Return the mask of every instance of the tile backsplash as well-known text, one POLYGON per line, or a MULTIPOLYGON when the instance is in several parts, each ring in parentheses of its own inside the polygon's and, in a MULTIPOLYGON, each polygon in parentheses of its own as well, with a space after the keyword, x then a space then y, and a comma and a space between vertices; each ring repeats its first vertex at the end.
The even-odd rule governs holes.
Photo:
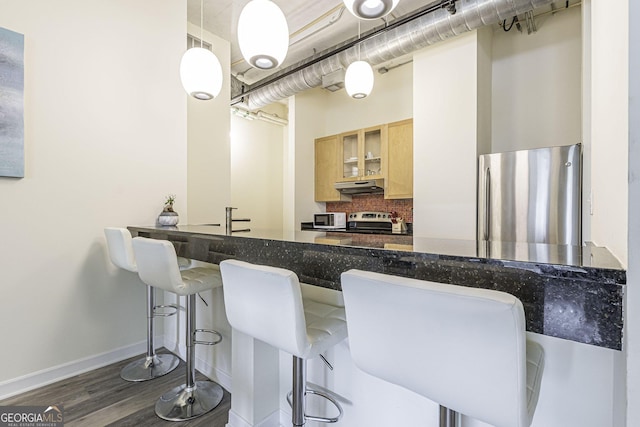
POLYGON ((390 212, 395 211, 407 222, 413 223, 413 199, 384 199, 384 195, 380 194, 364 194, 360 195, 354 195, 351 202, 326 202, 326 212, 346 212, 347 214, 355 212, 368 211, 390 212))

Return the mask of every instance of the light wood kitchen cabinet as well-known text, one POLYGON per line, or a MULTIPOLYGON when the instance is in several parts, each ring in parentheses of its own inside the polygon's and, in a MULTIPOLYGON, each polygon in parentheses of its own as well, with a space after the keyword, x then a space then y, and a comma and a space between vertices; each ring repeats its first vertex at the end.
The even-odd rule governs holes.
POLYGON ((413 120, 410 119, 392 123, 387 125, 387 142, 385 187, 384 196, 385 199, 396 199, 413 198, 413 120))
POLYGON ((413 119, 401 121, 320 138, 315 140, 315 202, 350 201, 352 196, 340 194, 334 187, 335 182, 356 181, 371 179, 384 179, 384 199, 401 199, 413 197, 413 119))
POLYGON ((340 146, 339 150, 341 154, 340 159, 340 164, 341 174, 338 181, 353 181, 358 180, 384 178, 385 163, 384 154, 386 150, 386 125, 383 125, 344 133, 339 135, 340 146))
POLYGON ((341 147, 338 135, 315 139, 315 201, 319 202, 336 201, 347 201, 351 200, 351 196, 343 195, 334 188, 334 184, 339 178, 342 172, 338 170, 339 165, 338 161, 341 157, 340 151, 341 147))

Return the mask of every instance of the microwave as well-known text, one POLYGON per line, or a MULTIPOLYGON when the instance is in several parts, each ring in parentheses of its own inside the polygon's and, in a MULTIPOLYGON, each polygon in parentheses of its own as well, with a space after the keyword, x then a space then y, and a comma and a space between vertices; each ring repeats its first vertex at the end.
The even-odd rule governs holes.
POLYGON ((346 229, 346 213, 342 212, 337 213, 331 212, 325 213, 318 213, 314 214, 313 223, 314 228, 333 229, 346 229))

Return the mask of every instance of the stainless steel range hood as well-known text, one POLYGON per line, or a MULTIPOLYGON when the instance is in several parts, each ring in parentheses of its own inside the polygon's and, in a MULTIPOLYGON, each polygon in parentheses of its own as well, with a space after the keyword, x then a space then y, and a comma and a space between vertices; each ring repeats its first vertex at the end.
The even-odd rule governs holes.
POLYGON ((384 179, 373 179, 371 180, 356 181, 342 182, 338 182, 334 184, 335 189, 339 191, 343 194, 384 193, 384 179))

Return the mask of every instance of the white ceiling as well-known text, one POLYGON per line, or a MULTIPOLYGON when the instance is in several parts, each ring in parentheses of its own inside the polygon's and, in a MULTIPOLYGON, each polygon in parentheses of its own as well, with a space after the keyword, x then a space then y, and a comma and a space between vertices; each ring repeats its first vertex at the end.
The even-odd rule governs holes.
MULTIPOLYGON (((250 0, 204 0, 204 29, 230 42, 231 46, 231 73, 249 85, 266 77, 297 62, 358 35, 358 20, 344 8, 342 0, 274 0, 284 13, 289 27, 290 45, 286 59, 279 69, 267 71, 260 70, 250 67, 243 59, 237 41, 236 31, 238 18, 243 8, 250 0), (306 37, 311 32, 315 33, 306 37)), ((432 0, 400 0, 399 4, 387 18, 390 21, 435 2, 432 0)), ((188 0, 188 21, 200 27, 200 0, 188 0)), ((372 21, 361 21, 361 32, 364 33, 372 28, 384 25, 384 21, 381 19, 372 21)))

